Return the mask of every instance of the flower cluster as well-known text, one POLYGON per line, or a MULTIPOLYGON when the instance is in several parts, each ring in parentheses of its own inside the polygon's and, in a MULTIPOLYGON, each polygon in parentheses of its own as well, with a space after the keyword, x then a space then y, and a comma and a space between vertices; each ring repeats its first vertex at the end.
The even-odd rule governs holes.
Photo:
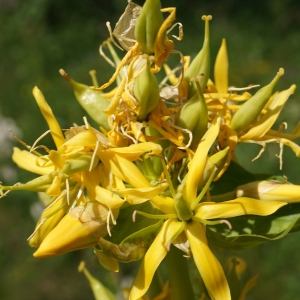
MULTIPOLYGON (((281 150, 284 145, 288 146, 300 157, 300 149, 294 140, 300 136, 299 124, 292 133, 283 133, 283 125, 276 131, 272 127, 289 96, 294 93, 296 86, 292 86, 284 91, 273 93, 274 87, 285 71, 281 68, 270 83, 251 95, 256 86, 242 88, 228 87, 228 59, 225 39, 223 40, 215 62, 213 78, 210 69, 210 39, 209 26, 212 16, 203 16, 205 30, 203 47, 194 59, 174 49, 174 43, 169 36, 176 25, 179 29, 179 36, 171 35, 181 41, 183 34, 181 23, 174 24, 176 8, 162 8, 159 0, 146 0, 143 8, 130 1, 114 30, 110 29, 111 37, 100 46, 100 53, 115 67, 115 72, 107 83, 99 87, 94 72, 91 72, 94 86, 90 87, 76 82, 64 70, 60 70, 61 75, 72 85, 76 97, 91 119, 97 123, 99 128, 92 127, 84 117, 84 125, 62 130, 42 93, 36 86, 32 93, 50 129, 31 146, 20 141, 26 150, 14 149, 13 160, 19 167, 39 175, 36 179, 26 183, 0 187, 3 197, 9 190, 27 190, 42 193, 46 206, 29 241, 30 246, 37 247, 34 257, 49 257, 92 246, 101 264, 106 269, 117 272, 120 268, 118 262, 129 262, 142 259, 139 270, 129 294, 131 300, 139 299, 145 295, 159 265, 173 250, 174 246, 182 251, 182 256, 192 257, 205 285, 207 297, 224 300, 232 298, 225 272, 209 247, 210 242, 222 247, 219 239, 228 237, 229 244, 231 232, 239 229, 231 219, 243 216, 269 216, 287 204, 299 201, 299 186, 266 179, 246 182, 230 193, 219 196, 210 195, 213 183, 217 185, 229 173, 236 146, 240 143, 256 143, 262 146, 262 152, 268 143, 278 143, 281 150), (50 149, 39 144, 42 137, 50 132, 57 149, 50 149), (177 55, 179 64, 172 69, 165 63, 170 55, 177 55), (114 45, 128 52, 120 59, 114 50, 114 45), (164 81, 158 82, 156 74, 164 70, 166 75, 164 81), (105 46, 110 51, 113 61, 103 53, 105 46), (108 92, 104 91, 115 82, 117 86, 108 92), (163 13, 169 14, 165 19, 163 13)), ((249 238, 258 239, 254 231, 249 238)), ((171 283, 173 299, 176 289, 171 283)), ((285 235, 292 228, 288 223, 285 235)))

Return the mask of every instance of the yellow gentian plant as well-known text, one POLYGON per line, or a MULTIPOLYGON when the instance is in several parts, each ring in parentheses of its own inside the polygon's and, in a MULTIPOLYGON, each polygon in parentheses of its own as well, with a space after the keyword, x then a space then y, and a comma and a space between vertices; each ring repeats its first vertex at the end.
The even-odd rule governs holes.
MULTIPOLYGON (((246 88, 228 87, 228 58, 225 38, 223 39, 214 65, 214 79, 210 73, 210 36, 209 25, 213 16, 202 16, 205 26, 203 47, 194 59, 175 49, 172 37, 182 41, 183 35, 182 24, 174 23, 176 8, 162 8, 160 0, 146 0, 143 8, 130 1, 114 31, 109 27, 111 37, 101 45, 100 52, 116 69, 108 83, 99 86, 94 70, 91 74, 94 86, 78 83, 63 70, 58 71, 71 85, 77 100, 97 126, 91 126, 85 117, 82 126, 73 126, 66 130, 61 128, 43 94, 36 86, 32 92, 49 128, 31 147, 16 137, 24 149, 14 148, 13 161, 21 168, 39 176, 25 184, 0 185, 1 198, 11 191, 26 190, 39 193, 46 200, 45 208, 29 241, 30 246, 37 248, 33 255, 37 257, 49 257, 84 248, 93 248, 101 266, 113 272, 119 272, 119 262, 128 263, 141 260, 139 270, 131 287, 123 293, 129 300, 148 299, 196 299, 194 283, 190 279, 187 261, 191 256, 204 284, 197 298, 215 300, 244 299, 246 293, 254 286, 256 278, 250 280, 243 289, 237 290, 235 283, 237 279, 235 264, 227 277, 213 251, 213 247, 237 249, 250 247, 266 241, 283 237, 291 231, 300 230, 295 225, 299 217, 298 207, 300 187, 271 174, 257 176, 242 169, 233 159, 236 146, 240 143, 257 143, 265 149, 267 143, 276 143, 289 146, 299 158, 300 146, 294 142, 300 135, 300 125, 290 134, 272 128, 288 98, 296 89, 295 84, 284 91, 273 93, 276 83, 285 72, 281 67, 272 81, 252 95, 253 86, 246 88), (56 148, 52 149, 40 144, 43 137, 50 132, 56 148), (168 275, 161 284, 157 281, 160 263, 165 263, 168 275), (178 64, 173 69, 165 63, 170 55, 178 56, 178 64), (127 50, 123 58, 119 58, 114 46, 127 50), (160 83, 156 74, 165 70, 166 78, 160 83), (177 24, 179 31, 178 36, 169 34, 177 24), (106 46, 112 57, 111 61, 103 52, 106 46), (105 90, 116 82, 115 87, 110 92, 105 90), (238 177, 237 184, 231 181, 238 177)), ((78 270, 85 272, 97 299, 116 299, 114 295, 90 274, 82 262, 78 270)), ((282 151, 279 156, 282 164, 282 151)))

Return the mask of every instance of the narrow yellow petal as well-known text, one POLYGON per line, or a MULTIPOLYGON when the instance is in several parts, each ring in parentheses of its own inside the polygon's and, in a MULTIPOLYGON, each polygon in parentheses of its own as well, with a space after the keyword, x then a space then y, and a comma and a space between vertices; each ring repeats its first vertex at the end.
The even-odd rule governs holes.
POLYGON ((168 186, 168 184, 164 183, 155 187, 135 188, 130 188, 118 189, 117 192, 119 194, 125 198, 127 202, 128 202, 133 205, 136 204, 142 203, 156 196, 166 189, 168 186))
POLYGON ((207 156, 210 149, 217 137, 219 132, 221 119, 220 117, 216 117, 207 131, 202 138, 197 149, 193 158, 189 164, 189 170, 186 176, 186 183, 183 191, 184 197, 187 202, 192 203, 196 198, 198 184, 203 174, 207 160, 207 156))
POLYGON ((219 262, 209 248, 205 233, 204 227, 200 223, 194 222, 190 222, 192 223, 187 223, 185 231, 188 239, 195 263, 203 280, 209 294, 212 300, 229 300, 231 299, 229 287, 223 270, 219 262))
POLYGON ((162 152, 162 147, 158 144, 150 142, 146 142, 144 143, 140 143, 132 145, 128 147, 111 148, 106 151, 111 152, 119 154, 123 157, 127 159, 132 161, 134 160, 138 160, 142 154, 146 153, 145 158, 149 157, 149 155, 158 155, 162 152))
POLYGON ((113 153, 108 151, 98 151, 97 154, 107 169, 116 176, 120 179, 128 183, 134 187, 151 187, 150 183, 134 163, 130 161, 118 154, 113 153))
POLYGON ((20 150, 19 148, 15 147, 14 146, 13 151, 12 160, 21 168, 33 173, 35 173, 41 175, 45 175, 50 173, 54 170, 54 166, 47 166, 43 167, 38 165, 37 162, 39 158, 35 155, 25 150, 20 150))
POLYGON ((281 207, 287 204, 286 202, 259 200, 254 199, 245 197, 241 197, 234 200, 223 202, 216 203, 212 202, 204 202, 197 205, 195 209, 195 216, 202 219, 208 219, 227 218, 249 214, 256 215, 264 216, 269 215, 277 211, 281 207))
POLYGON ((214 69, 215 85, 218 91, 222 93, 226 93, 228 89, 228 57, 226 45, 226 41, 223 37, 221 46, 217 55, 214 69))
POLYGON ((60 126, 53 113, 52 110, 46 101, 41 91, 35 86, 32 91, 38 105, 45 119, 48 124, 50 131, 51 129, 51 134, 57 148, 58 148, 64 143, 65 139, 60 126))
POLYGON ((137 300, 141 298, 147 291, 151 283, 154 274, 161 262, 167 254, 168 250, 168 245, 176 232, 178 231, 181 226, 181 222, 172 219, 168 219, 163 225, 159 232, 157 236, 148 250, 141 264, 136 278, 133 285, 132 289, 130 293, 130 300, 137 300))

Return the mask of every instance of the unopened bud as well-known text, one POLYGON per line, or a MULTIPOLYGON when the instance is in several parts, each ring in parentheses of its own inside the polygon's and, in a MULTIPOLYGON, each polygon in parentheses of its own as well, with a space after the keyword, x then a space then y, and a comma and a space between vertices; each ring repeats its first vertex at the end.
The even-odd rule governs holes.
POLYGON ((198 184, 198 189, 202 189, 208 180, 212 173, 215 168, 217 168, 217 171, 214 177, 215 179, 221 171, 225 164, 226 163, 229 151, 229 147, 226 147, 226 148, 216 153, 208 158, 203 174, 198 184))
POLYGON ((288 183, 283 183, 276 181, 254 181, 256 182, 251 182, 247 184, 237 187, 236 192, 236 197, 250 197, 261 200, 268 200, 283 201, 289 203, 293 203, 300 202, 300 185, 295 185, 288 183))
POLYGON ((108 123, 108 117, 103 111, 109 107, 109 101, 101 95, 101 92, 95 90, 86 85, 79 83, 75 81, 62 69, 58 70, 62 76, 70 83, 74 91, 75 96, 79 103, 83 108, 96 123, 108 131, 110 130, 108 123))
POLYGON ((284 69, 280 68, 275 77, 270 83, 256 92, 250 99, 246 101, 234 115, 231 122, 231 128, 236 131, 239 132, 249 125, 260 113, 269 100, 272 94, 274 88, 279 79, 284 73, 284 69))
MULTIPOLYGON (((182 128, 187 129, 192 132, 193 138, 191 146, 198 144, 207 129, 208 121, 208 111, 206 103, 199 83, 198 76, 195 83, 198 87, 197 91, 193 97, 184 105, 180 111, 176 124, 178 126, 182 128)), ((185 136, 185 140, 188 139, 187 133, 185 136)))
MULTIPOLYGON (((208 15, 209 16, 202 16, 202 20, 206 21, 205 22, 205 34, 203 46, 201 50, 194 59, 188 68, 185 74, 185 79, 188 83, 192 77, 193 78, 199 75, 199 74, 203 74, 203 76, 200 81, 200 85, 202 90, 204 90, 207 84, 210 74, 210 49, 209 26, 209 21, 212 20, 212 16, 208 15)), ((197 91, 196 87, 192 84, 189 88, 188 95, 190 97, 192 97, 197 91)))
POLYGON ((136 80, 134 86, 134 97, 138 100, 139 104, 139 110, 138 117, 139 121, 144 121, 149 113, 158 105, 159 99, 159 85, 155 76, 151 71, 149 58, 146 54, 145 57, 147 60, 146 66, 144 70, 140 76, 136 80))
POLYGON ((142 49, 145 54, 154 54, 155 50, 155 40, 158 32, 164 20, 161 10, 161 5, 160 0, 147 0, 143 6, 141 13, 138 18, 136 22, 134 35, 137 42, 141 45, 142 49))

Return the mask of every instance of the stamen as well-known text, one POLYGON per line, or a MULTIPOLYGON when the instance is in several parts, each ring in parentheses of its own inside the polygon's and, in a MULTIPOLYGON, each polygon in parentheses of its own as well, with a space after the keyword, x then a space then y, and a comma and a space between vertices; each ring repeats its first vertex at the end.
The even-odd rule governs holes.
POLYGON ((132 218, 133 222, 137 221, 136 220, 136 216, 137 212, 136 209, 133 213, 132 218))
POLYGON ((50 129, 44 133, 39 137, 37 139, 32 146, 30 150, 30 152, 34 151, 35 149, 36 144, 43 138, 48 134, 52 132, 51 131, 50 129))
POLYGON ((89 168, 89 172, 90 172, 92 171, 95 158, 96 157, 99 146, 99 141, 97 140, 96 144, 95 149, 92 156, 91 161, 89 168))
POLYGON ((176 23, 165 33, 168 34, 175 28, 175 25, 176 27, 178 24, 179 34, 178 36, 174 35, 171 36, 173 37, 179 41, 181 41, 183 38, 183 25, 179 22, 176 23))
POLYGON ((128 75, 127 71, 125 67, 123 67, 124 74, 126 79, 125 90, 128 95, 133 101, 136 104, 134 105, 138 105, 139 101, 129 92, 128 87, 128 81, 129 83, 128 75))
POLYGON ((108 29, 110 37, 114 45, 122 51, 124 51, 124 49, 115 42, 114 37, 115 34, 113 32, 110 25, 110 22, 106 22, 106 25, 108 29))
POLYGON ((99 52, 100 54, 107 62, 109 64, 114 68, 116 67, 115 63, 108 57, 106 56, 102 49, 103 49, 103 43, 102 43, 99 48, 99 52))
POLYGON ((255 88, 260 87, 260 85, 250 85, 250 86, 242 88, 233 87, 229 87, 228 90, 229 92, 236 91, 245 91, 255 88))
POLYGON ((169 186, 169 189, 173 198, 175 198, 176 194, 175 190, 173 186, 172 179, 171 181, 170 175, 168 171, 165 163, 163 158, 161 157, 160 157, 166 179, 169 186))
POLYGON ((109 236, 111 236, 110 227, 109 220, 110 222, 110 214, 112 214, 111 210, 109 209, 107 216, 107 229, 109 236))
POLYGON ((266 143, 264 142, 260 143, 257 144, 259 144, 263 147, 262 148, 256 157, 252 159, 252 162, 258 159, 262 154, 265 150, 266 148, 266 143))
POLYGON ((27 241, 29 241, 36 233, 45 222, 47 219, 48 218, 43 218, 32 234, 27 238, 27 241))
POLYGON ((69 206, 70 204, 70 192, 69 181, 67 177, 65 181, 66 185, 66 190, 67 202, 69 206))
POLYGON ((198 203, 202 200, 203 197, 206 193, 209 188, 209 187, 215 176, 218 169, 216 165, 210 176, 208 180, 202 190, 198 196, 192 204, 191 206, 191 210, 195 210, 194 209, 198 203))
POLYGON ((283 157, 282 159, 283 153, 283 148, 284 144, 280 141, 279 146, 280 144, 280 153, 275 155, 277 156, 275 157, 279 158, 280 164, 280 170, 282 170, 283 162, 283 157))
POLYGON ((226 224, 230 230, 232 230, 232 226, 230 222, 227 220, 224 219, 220 221, 220 224, 226 224))
POLYGON ((62 195, 60 195, 47 206, 44 210, 45 211, 46 211, 50 208, 62 198, 66 195, 66 191, 65 190, 60 194, 62 195))
POLYGON ((166 123, 171 127, 172 127, 180 131, 187 133, 189 136, 189 142, 185 145, 187 146, 182 147, 178 147, 178 149, 185 149, 189 148, 191 144, 193 139, 193 135, 191 131, 187 129, 182 128, 175 125, 168 119, 166 123))
POLYGON ((86 117, 84 115, 83 119, 85 126, 86 130, 90 129, 89 128, 89 124, 86 117))

